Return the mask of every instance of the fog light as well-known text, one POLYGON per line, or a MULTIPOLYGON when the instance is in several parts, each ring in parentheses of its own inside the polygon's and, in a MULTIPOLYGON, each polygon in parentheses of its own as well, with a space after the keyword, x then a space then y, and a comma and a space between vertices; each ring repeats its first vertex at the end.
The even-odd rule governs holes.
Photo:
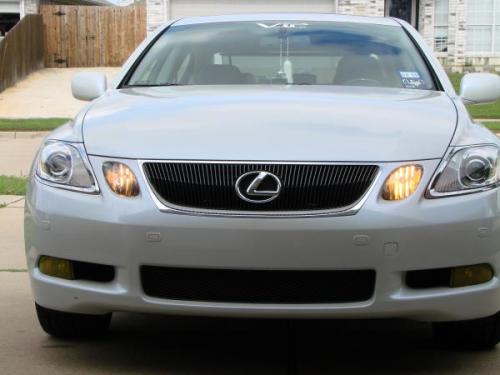
POLYGON ((490 265, 486 264, 477 265, 460 267, 451 269, 450 287, 462 287, 480 284, 485 283, 489 281, 493 278, 493 271, 490 265))
POLYGON ((114 162, 105 162, 103 165, 103 171, 107 182, 112 191, 121 196, 128 197, 134 197, 138 195, 140 191, 138 183, 136 177, 130 168, 126 165, 122 163, 114 162))
POLYGON ((415 192, 421 180, 423 170, 420 165, 407 165, 398 168, 392 172, 386 181, 383 188, 382 197, 386 200, 394 201, 406 199, 415 192))
POLYGON ((46 256, 41 256, 39 262, 39 268, 41 272, 46 275, 69 280, 75 280, 73 265, 71 261, 63 259, 46 256))

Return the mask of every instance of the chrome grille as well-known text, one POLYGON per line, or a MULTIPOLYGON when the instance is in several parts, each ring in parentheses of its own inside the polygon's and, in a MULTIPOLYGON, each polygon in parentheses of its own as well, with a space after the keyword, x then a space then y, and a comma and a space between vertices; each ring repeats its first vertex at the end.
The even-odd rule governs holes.
POLYGON ((192 210, 208 210, 236 212, 275 212, 279 213, 294 212, 314 212, 325 210, 339 210, 349 208, 361 199, 373 182, 379 169, 377 165, 332 164, 240 163, 147 161, 143 163, 144 173, 153 191, 159 200, 167 206, 174 206, 192 210), (282 181, 282 189, 278 198, 266 204, 257 204, 244 201, 236 193, 235 184, 239 177, 250 171, 262 171, 271 172, 282 181))

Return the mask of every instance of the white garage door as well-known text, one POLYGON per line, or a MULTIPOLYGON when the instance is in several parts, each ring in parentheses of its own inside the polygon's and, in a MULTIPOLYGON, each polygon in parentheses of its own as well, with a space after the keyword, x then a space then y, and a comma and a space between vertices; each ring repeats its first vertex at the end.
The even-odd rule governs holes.
POLYGON ((20 12, 19 1, 4 0, 0 0, 0 14, 3 13, 18 13, 20 12))
POLYGON ((209 15, 233 14, 240 13, 255 13, 278 12, 312 12, 331 13, 335 11, 335 0, 170 0, 170 19, 192 16, 209 15))

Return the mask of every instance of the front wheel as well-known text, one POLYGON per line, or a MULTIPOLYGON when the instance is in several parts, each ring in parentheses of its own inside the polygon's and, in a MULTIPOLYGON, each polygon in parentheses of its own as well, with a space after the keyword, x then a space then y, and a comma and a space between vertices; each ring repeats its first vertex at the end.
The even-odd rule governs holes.
POLYGON ((38 320, 43 330, 50 335, 59 338, 67 339, 84 338, 91 338, 101 336, 108 330, 110 323, 112 314, 98 315, 79 314, 63 312, 45 308, 35 303, 38 320))
POLYGON ((490 349, 497 345, 500 341, 500 312, 492 316, 480 319, 463 321, 449 322, 443 322, 433 323, 433 327, 434 335, 438 341, 448 347, 459 349, 490 349))

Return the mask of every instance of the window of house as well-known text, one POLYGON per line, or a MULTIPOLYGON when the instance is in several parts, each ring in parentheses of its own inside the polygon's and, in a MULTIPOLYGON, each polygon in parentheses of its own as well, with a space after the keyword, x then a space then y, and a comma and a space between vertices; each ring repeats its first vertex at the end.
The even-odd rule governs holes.
POLYGON ((385 16, 395 17, 406 21, 411 24, 415 27, 417 26, 417 0, 385 0, 385 16))
POLYGON ((434 48, 436 52, 447 52, 448 48, 448 32, 449 0, 436 0, 435 3, 434 30, 434 48))
POLYGON ((468 3, 466 48, 467 52, 478 53, 500 53, 500 22, 500 0, 469 0, 468 3))

